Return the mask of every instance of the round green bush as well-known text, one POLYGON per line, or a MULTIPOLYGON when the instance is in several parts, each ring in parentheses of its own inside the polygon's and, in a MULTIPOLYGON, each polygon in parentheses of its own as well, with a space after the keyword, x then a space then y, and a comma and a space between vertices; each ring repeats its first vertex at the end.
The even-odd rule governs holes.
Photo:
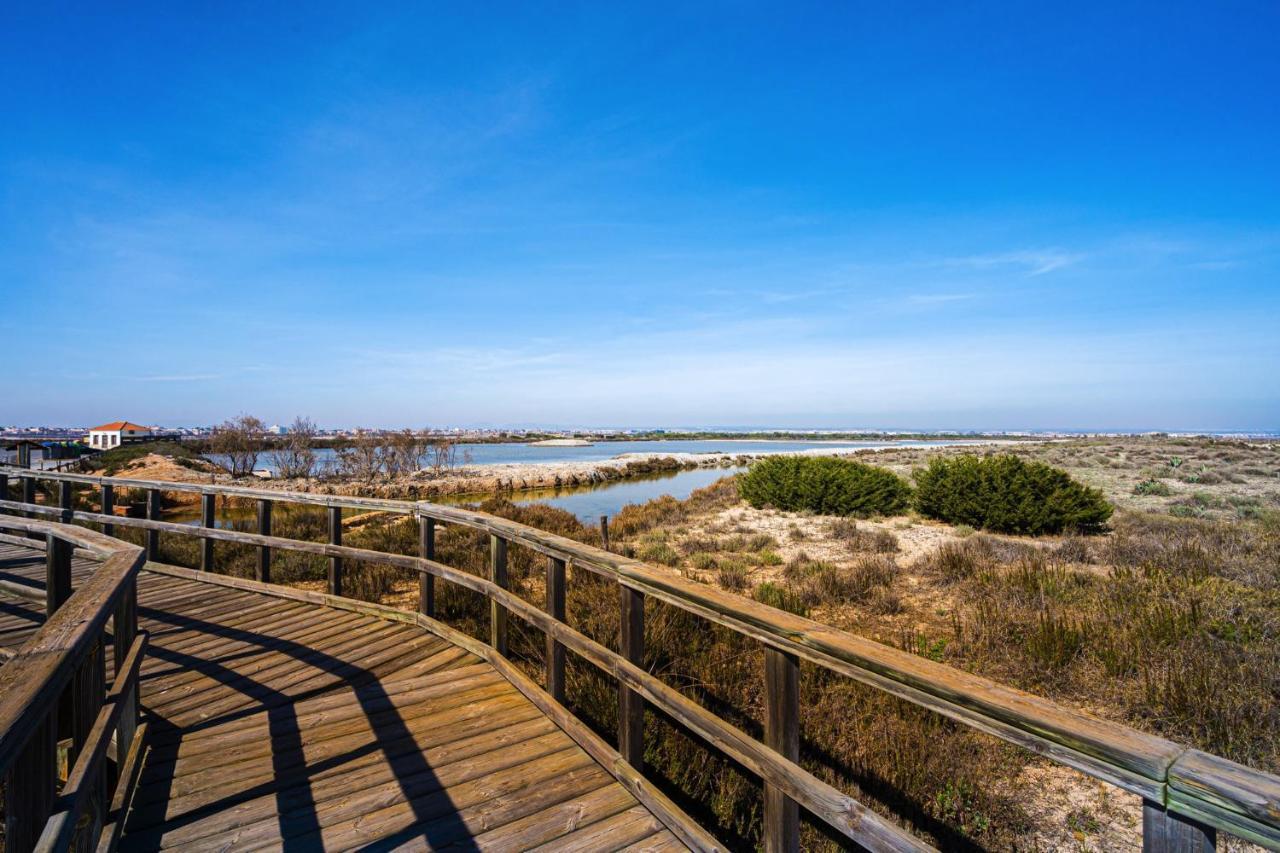
POLYGON ((843 458, 816 456, 771 456, 754 464, 738 481, 741 497, 754 507, 768 506, 787 511, 808 511, 825 515, 853 516, 892 515, 905 511, 909 505, 911 490, 908 483, 890 471, 843 458))
POLYGON ((1008 454, 984 457, 966 455, 950 458, 936 458, 924 469, 916 473, 915 507, 923 515, 954 524, 961 524, 996 532, 1034 535, 1059 533, 1068 530, 1090 532, 1098 530, 1111 516, 1112 508, 1100 491, 1080 484, 1063 471, 1038 462, 1029 462, 1008 454))

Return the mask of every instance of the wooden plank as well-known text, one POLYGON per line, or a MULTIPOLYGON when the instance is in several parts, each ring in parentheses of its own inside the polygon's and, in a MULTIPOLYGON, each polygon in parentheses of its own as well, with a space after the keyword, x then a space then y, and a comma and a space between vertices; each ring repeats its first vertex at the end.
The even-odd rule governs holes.
MULTIPOLYGON (((293 718, 300 729, 309 726, 308 746, 330 738, 343 737, 371 729, 399 737, 402 727, 412 721, 414 731, 428 731, 441 726, 460 725, 489 715, 512 714, 515 722, 530 718, 529 707, 518 695, 497 690, 494 683, 475 682, 460 695, 450 693, 422 698, 416 690, 378 697, 366 692, 362 700, 349 693, 330 693, 317 698, 342 697, 345 704, 326 708, 313 708, 314 698, 295 704, 293 718)), ((258 712, 253 715, 208 729, 191 732, 192 737, 155 745, 149 767, 173 764, 173 774, 184 777, 230 763, 258 758, 271 758, 275 753, 269 748, 271 732, 278 723, 268 712, 258 712)))
MULTIPOLYGON (((315 623, 308 631, 284 638, 265 636, 254 643, 233 637, 227 646, 207 647, 197 652, 182 652, 176 671, 148 674, 148 695, 171 696, 193 685, 204 685, 204 689, 235 686, 229 678, 233 675, 259 681, 294 665, 311 665, 311 661, 325 662, 326 643, 346 642, 348 648, 358 647, 359 638, 353 638, 349 622, 336 621, 315 623), (183 662, 197 654, 203 664, 196 669, 183 662), (207 671, 216 667, 218 671, 216 678, 207 671), (304 658, 302 650, 313 652, 304 658), (298 650, 291 654, 288 649, 298 650)), ((154 659, 166 661, 174 650, 166 648, 155 655, 154 659)), ((368 637, 372 640, 379 639, 382 635, 374 633, 368 637)), ((168 705, 153 705, 157 710, 168 709, 168 705)))
MULTIPOLYGON (((429 732, 442 727, 459 727, 474 721, 520 723, 541 715, 490 671, 455 692, 440 684, 442 691, 434 696, 419 694, 414 702, 409 702, 404 694, 377 711, 370 711, 349 695, 347 705, 321 713, 303 711, 303 702, 294 708, 297 718, 306 713, 314 721, 306 730, 306 763, 316 763, 316 750, 324 749, 327 742, 372 735, 385 747, 392 741, 381 739, 429 732)), ((149 768, 172 762, 176 779, 182 784, 173 792, 199 790, 201 777, 231 765, 249 767, 258 761, 269 775, 288 769, 290 760, 302 761, 302 756, 276 756, 269 739, 275 722, 264 714, 224 728, 192 748, 182 740, 158 753, 149 763, 149 768), (256 733, 256 737, 246 737, 246 732, 256 733)))
MULTIPOLYGON (((633 807, 636 803, 636 799, 611 777, 606 776, 607 784, 569 800, 559 802, 516 820, 476 833, 471 840, 477 850, 526 850, 541 844, 545 844, 575 831, 579 828, 609 817, 633 807)), ((411 842, 402 848, 417 846, 411 842)))
MULTIPOLYGON (((420 614, 409 614, 394 608, 330 596, 309 591, 258 584, 252 581, 224 576, 210 576, 209 582, 288 599, 323 604, 396 621, 410 621, 493 665, 523 694, 534 703, 653 812, 687 845, 696 850, 720 850, 718 843, 632 767, 623 762, 617 752, 528 678, 522 671, 487 645, 420 614)), ((176 577, 199 577, 197 573, 176 567, 156 565, 152 568, 155 572, 176 577)), ((456 581, 465 586, 468 581, 485 582, 458 571, 456 581)))
MULTIPOLYGON (((342 630, 328 643, 317 643, 294 654, 287 654, 269 646, 275 653, 261 660, 242 661, 220 666, 217 678, 207 674, 194 680, 172 687, 166 685, 149 688, 147 696, 147 706, 166 717, 175 718, 194 708, 200 708, 211 713, 242 701, 264 701, 271 696, 281 697, 285 688, 315 675, 332 675, 328 667, 346 651, 358 649, 371 655, 388 650, 400 651, 405 639, 402 633, 388 627, 379 629, 370 637, 354 636, 342 630), (257 695, 251 697, 246 690, 257 695)), ((356 669, 355 665, 347 664, 347 670, 356 669)))
MULTIPOLYGON (((620 791, 622 787, 598 766, 586 766, 582 769, 533 782, 507 796, 493 797, 431 820, 420 822, 403 831, 401 835, 413 835, 423 849, 436 849, 453 844, 476 850, 473 837, 495 828, 501 828, 550 807, 574 802, 606 785, 620 791)), ((506 849, 527 849, 527 845, 519 843, 506 849)))
MULTIPOLYGON (((516 756, 512 750, 495 752, 364 790, 345 801, 323 803, 317 814, 321 829, 312 833, 289 837, 300 846, 321 843, 327 848, 350 849, 430 822, 432 818, 452 817, 452 821, 463 825, 465 811, 471 806, 509 796, 529 785, 531 780, 571 782, 601 772, 580 750, 571 748, 550 752, 540 743, 527 754, 516 756)), ((268 822, 265 836, 232 835, 248 851, 276 845, 276 823, 268 822)))
POLYGON ((558 732, 526 742, 521 749, 497 749, 441 765, 424 756, 391 774, 384 765, 366 773, 350 773, 312 785, 274 791, 195 821, 176 823, 172 829, 126 835, 129 845, 200 848, 202 838, 229 845, 228 849, 251 850, 263 846, 277 846, 283 839, 302 849, 317 842, 323 834, 326 847, 353 847, 357 838, 381 838, 379 814, 382 809, 409 809, 410 819, 424 819, 416 805, 410 810, 407 803, 436 796, 442 801, 436 808, 455 809, 468 804, 458 796, 466 795, 466 785, 480 779, 486 791, 505 784, 518 790, 532 777, 575 769, 590 761, 578 750, 566 746, 564 736, 558 732))
POLYGON ((669 851, 682 851, 687 849, 670 831, 664 829, 645 839, 628 845, 621 849, 630 853, 669 853, 669 851))
POLYGON ((636 806, 558 838, 544 846, 532 848, 541 851, 557 851, 561 853, 592 853, 603 850, 617 850, 633 842, 649 837, 664 828, 656 818, 641 806, 636 806))
POLYGON ((555 726, 526 705, 501 707, 491 712, 478 711, 428 727, 421 718, 410 718, 419 725, 386 739, 368 733, 305 743, 305 755, 288 754, 289 761, 276 768, 271 756, 175 778, 172 795, 139 808, 139 823, 162 814, 165 821, 180 821, 213 803, 225 809, 269 795, 273 800, 283 792, 304 788, 312 794, 329 790, 329 783, 351 792, 355 785, 380 784, 396 780, 396 768, 429 762, 426 753, 432 752, 431 762, 457 760, 503 749, 517 749, 524 742, 558 733, 555 726))
POLYGON ((176 724, 190 724, 197 720, 209 720, 248 707, 268 707, 289 701, 292 697, 350 682, 378 678, 378 668, 397 664, 404 659, 422 655, 422 648, 394 638, 379 645, 378 651, 362 658, 358 666, 348 663, 336 664, 331 672, 312 666, 294 667, 287 674, 271 676, 268 695, 251 696, 241 691, 245 684, 223 687, 221 698, 213 698, 215 694, 203 696, 203 700, 194 702, 184 701, 178 709, 166 704, 160 710, 176 724))
MULTIPOLYGON (((799 663, 797 657, 766 647, 765 654, 765 744, 792 762, 799 762, 799 663)), ((766 783, 763 833, 765 850, 769 853, 792 853, 800 848, 798 804, 776 785, 766 783)))

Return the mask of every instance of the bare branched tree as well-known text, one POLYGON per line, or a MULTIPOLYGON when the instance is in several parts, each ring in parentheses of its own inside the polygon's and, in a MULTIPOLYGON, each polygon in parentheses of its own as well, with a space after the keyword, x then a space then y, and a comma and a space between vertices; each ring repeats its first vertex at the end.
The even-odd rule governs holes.
POLYGON ((421 470, 427 443, 426 432, 416 432, 410 429, 405 429, 392 435, 388 445, 388 474, 415 473, 421 470))
POLYGON ((226 465, 232 476, 238 478, 251 475, 256 467, 259 455, 262 450, 265 425, 260 419, 246 414, 241 414, 235 418, 229 419, 215 429, 210 444, 212 452, 225 457, 226 465))
POLYGON ((315 472, 316 466, 315 441, 318 431, 315 423, 308 418, 300 416, 294 420, 288 431, 270 453, 270 458, 280 478, 310 478, 315 472))
POLYGON ((367 481, 373 481, 385 468, 386 456, 385 443, 380 435, 372 431, 357 428, 354 435, 341 447, 337 450, 339 469, 343 474, 367 481))
POLYGON ((459 459, 457 443, 449 437, 443 436, 432 439, 427 446, 427 460, 433 475, 438 476, 451 471, 457 466, 459 459))

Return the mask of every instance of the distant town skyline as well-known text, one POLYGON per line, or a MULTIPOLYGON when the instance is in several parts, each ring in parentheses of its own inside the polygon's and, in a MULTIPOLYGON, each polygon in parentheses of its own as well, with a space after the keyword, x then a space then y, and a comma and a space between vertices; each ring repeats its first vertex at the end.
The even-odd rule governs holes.
POLYGON ((0 332, 6 376, 0 423, 72 423, 126 417, 164 424, 209 424, 244 411, 284 424, 296 414, 347 426, 760 424, 785 428, 1263 430, 1280 428, 1280 110, 1279 6, 1246 4, 956 5, 914 11, 864 4, 612 5, 425 7, 416 4, 174 7, 147 3, 66 11, 22 4, 0 11, 0 107, 0 332))

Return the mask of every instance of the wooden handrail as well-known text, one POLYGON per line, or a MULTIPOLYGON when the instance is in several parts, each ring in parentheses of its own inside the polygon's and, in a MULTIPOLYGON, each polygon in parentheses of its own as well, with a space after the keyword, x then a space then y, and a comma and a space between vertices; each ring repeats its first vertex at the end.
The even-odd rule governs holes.
MULTIPOLYGON (((105 758, 114 735, 119 755, 137 755, 138 670, 146 638, 136 638, 136 577, 144 562, 140 548, 82 527, 0 515, 0 529, 45 535, 48 577, 42 598, 49 616, 37 631, 0 669, 0 772, 6 780, 6 845, 12 851, 69 849, 79 829, 79 818, 96 802, 90 832, 93 844, 114 792, 106 789, 105 758), (57 806, 54 799, 58 741, 69 736, 77 757, 57 806), (103 698, 105 671, 104 633, 108 620, 112 620, 117 676, 112 690, 103 698), (71 590, 72 553, 88 554, 102 562, 77 589, 71 590)), ((69 516, 69 500, 53 512, 69 516)), ((3 591, 31 599, 26 590, 7 589, 3 591)), ((118 785, 114 795, 125 794, 118 785)))
MULTIPOLYGON (((8 770, 19 752, 71 679, 75 666, 98 639, 130 582, 143 565, 140 549, 119 540, 109 540, 113 545, 100 566, 72 596, 0 670, 0 774, 8 770)), ((35 532, 53 533, 93 550, 101 549, 101 534, 82 528, 0 516, 0 527, 35 532)))
MULTIPOLYGON (((1220 829, 1280 850, 1280 778, 1176 744, 953 668, 679 576, 605 550, 480 512, 428 503, 356 498, 228 486, 105 478, 18 469, 19 475, 111 486, 199 492, 274 501, 383 510, 473 529, 616 581, 623 587, 655 598, 756 639, 768 648, 808 661, 1011 742, 1144 797, 1148 805, 1220 829)), ((210 528, 76 512, 76 520, 112 523, 164 532, 400 566, 469 587, 544 630, 550 638, 589 659, 597 654, 590 640, 489 581, 422 558, 210 528)), ((665 709, 677 700, 632 670, 633 664, 608 651, 615 676, 665 709)), ((0 507, 65 515, 64 509, 0 500, 0 507)), ((781 775, 765 781, 787 783, 781 775)))
POLYGON ((34 849, 40 853, 69 849, 73 840, 78 822, 88 806, 90 796, 94 793, 95 776, 100 775, 114 734, 129 706, 129 699, 137 689, 141 665, 147 644, 147 634, 143 632, 137 635, 111 688, 60 794, 55 812, 49 819, 34 849))

